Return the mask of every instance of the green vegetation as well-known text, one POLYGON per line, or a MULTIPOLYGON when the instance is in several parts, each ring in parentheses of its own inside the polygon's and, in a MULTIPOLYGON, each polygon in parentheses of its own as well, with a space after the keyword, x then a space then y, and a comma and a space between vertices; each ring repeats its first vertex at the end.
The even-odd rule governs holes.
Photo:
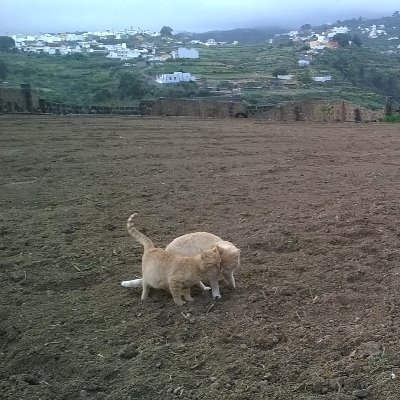
POLYGON ((150 85, 146 82, 144 78, 140 73, 136 72, 123 72, 120 76, 119 80, 119 84, 118 88, 120 93, 120 97, 123 99, 140 99, 144 97, 146 93, 147 93, 151 90, 150 85))
POLYGON ((387 116, 384 118, 384 122, 395 123, 400 123, 400 114, 394 114, 396 115, 387 116))
POLYGON ((339 33, 335 35, 331 38, 335 41, 337 41, 340 47, 346 47, 350 46, 351 43, 355 45, 360 47, 362 43, 360 37, 356 35, 352 36, 348 34, 343 33, 339 33))
POLYGON ((11 37, 7 36, 0 36, 0 51, 9 51, 15 47, 15 42, 11 37))
POLYGON ((106 58, 102 55, 77 55, 65 56, 33 55, 22 53, 0 53, 0 72, 1 80, 7 78, 8 85, 18 86, 21 82, 27 82, 39 90, 41 96, 47 100, 75 104, 129 105, 143 98, 160 97, 195 97, 209 95, 213 89, 215 93, 237 87, 242 87, 242 98, 253 104, 275 104, 280 102, 306 98, 321 99, 344 99, 369 108, 383 108, 384 96, 391 95, 397 102, 400 94, 400 71, 397 58, 379 54, 367 49, 355 47, 327 51, 321 55, 307 68, 301 68, 296 64, 304 51, 299 46, 265 46, 259 45, 243 46, 199 47, 200 59, 196 60, 172 59, 162 64, 142 68, 129 66, 125 67, 123 62, 106 58), (189 72, 202 79, 202 87, 192 83, 176 85, 160 85, 155 82, 154 76, 175 71, 189 72), (332 82, 316 83, 311 78, 320 75, 332 75, 332 82), (294 80, 286 83, 273 78, 279 74, 294 74, 294 80))
MULTIPOLYGON (((384 23, 389 27, 400 21, 400 16, 396 15, 379 20, 366 22, 360 18, 342 22, 353 30, 348 34, 336 34, 334 38, 340 42, 341 48, 333 50, 326 50, 310 59, 310 66, 300 67, 298 61, 304 58, 308 49, 307 43, 291 41, 288 36, 275 37, 272 45, 267 39, 273 36, 272 31, 252 30, 240 30, 240 34, 258 44, 229 44, 222 46, 197 46, 200 56, 198 60, 182 59, 168 59, 165 63, 151 64, 140 62, 143 66, 126 66, 124 61, 106 58, 104 54, 63 56, 59 55, 36 55, 11 51, 0 51, 0 79, 7 80, 6 86, 18 86, 23 82, 30 83, 46 100, 74 104, 131 105, 143 98, 166 97, 197 97, 215 95, 232 96, 231 90, 240 88, 241 92, 235 92, 236 99, 243 99, 253 104, 276 104, 283 101, 310 99, 332 100, 341 99, 372 109, 383 108, 386 96, 391 96, 394 102, 400 102, 400 54, 394 46, 396 42, 381 38, 369 39, 368 35, 358 36, 357 27, 363 24, 384 23), (189 72, 199 78, 199 82, 174 85, 160 85, 155 82, 155 76, 176 71, 189 72), (315 82, 313 78, 327 75, 332 77, 331 82, 315 82), (278 80, 276 75, 294 75, 291 81, 278 80)), ((178 46, 176 40, 187 41, 197 37, 204 40, 207 34, 183 36, 172 34, 173 29, 165 25, 160 32, 164 35, 153 40, 158 52, 169 52, 178 46)), ((234 39, 237 30, 227 32, 215 32, 208 37, 234 39)), ((142 38, 138 37, 118 40, 127 42, 129 46, 140 45, 142 38)), ((300 30, 311 33, 312 26, 306 23, 300 30)), ((398 32, 394 28, 390 28, 393 36, 398 32)), ((109 38, 111 45, 116 41, 109 38)), ((10 42, 5 47, 10 50, 10 42)), ((186 47, 194 45, 187 43, 186 47)))
POLYGON ((8 73, 8 69, 7 65, 4 61, 0 59, 0 79, 4 79, 6 78, 8 73))
POLYGON ((160 31, 161 36, 168 37, 172 37, 172 35, 173 29, 171 27, 167 26, 163 26, 161 30, 160 31))
POLYGON ((92 104, 117 106, 134 104, 143 98, 164 97, 192 97, 207 94, 194 83, 184 83, 176 85, 162 85, 156 84, 153 75, 146 68, 142 69, 130 66, 125 68, 123 61, 106 59, 104 55, 71 55, 67 56, 37 55, 21 53, 0 53, 0 79, 7 79, 6 86, 18 87, 23 82, 30 83, 32 87, 39 91, 39 95, 49 101, 71 104, 92 104))
POLYGON ((104 56, 64 56, 34 55, 19 53, 1 53, 0 57, 8 67, 8 75, 7 77, 8 85, 17 86, 23 82, 30 83, 32 87, 37 88, 41 96, 51 101, 55 101, 81 104, 90 102, 95 93, 102 90, 108 90, 113 93, 118 84, 118 78, 114 77, 119 68, 117 64, 104 58, 104 56))
POLYGON ((336 79, 353 84, 354 87, 361 88, 366 88, 379 94, 388 96, 392 96, 398 101, 400 97, 400 69, 399 67, 400 57, 384 54, 361 48, 353 48, 351 49, 344 49, 327 51, 316 60, 315 67, 324 68, 329 70, 336 75, 336 79))

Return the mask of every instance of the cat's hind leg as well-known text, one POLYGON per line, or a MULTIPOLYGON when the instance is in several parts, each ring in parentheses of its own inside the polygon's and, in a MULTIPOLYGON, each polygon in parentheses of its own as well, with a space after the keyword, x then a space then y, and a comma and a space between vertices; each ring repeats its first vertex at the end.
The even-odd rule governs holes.
POLYGON ((180 306, 186 303, 182 301, 182 297, 183 291, 182 285, 180 282, 176 281, 171 281, 169 284, 169 289, 171 294, 173 298, 175 303, 180 306))
POLYGON ((142 292, 141 299, 142 303, 148 297, 150 289, 150 287, 146 282, 142 280, 142 292))
POLYGON ((190 288, 187 288, 182 290, 184 298, 187 301, 193 301, 193 299, 190 294, 190 288))

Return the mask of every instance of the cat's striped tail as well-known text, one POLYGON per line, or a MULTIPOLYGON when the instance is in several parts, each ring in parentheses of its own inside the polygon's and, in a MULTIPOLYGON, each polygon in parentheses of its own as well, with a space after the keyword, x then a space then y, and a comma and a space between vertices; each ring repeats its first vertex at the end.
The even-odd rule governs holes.
POLYGON ((133 213, 128 219, 127 223, 127 227, 129 234, 144 246, 144 250, 146 251, 147 250, 155 247, 153 243, 150 238, 149 238, 145 235, 137 230, 134 225, 133 220, 136 214, 137 213, 133 213))

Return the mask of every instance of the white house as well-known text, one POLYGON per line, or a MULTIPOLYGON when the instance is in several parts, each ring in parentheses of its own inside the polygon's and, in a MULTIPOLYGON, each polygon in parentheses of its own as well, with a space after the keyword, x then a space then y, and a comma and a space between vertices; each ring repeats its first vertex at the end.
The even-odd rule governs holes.
POLYGON ((338 27, 333 27, 327 35, 328 38, 331 38, 337 34, 341 33, 342 34, 347 34, 349 32, 349 28, 345 26, 342 26, 338 27))
MULTIPOLYGON (((25 35, 20 34, 16 34, 11 36, 12 38, 16 43, 21 42, 29 41, 28 37, 25 35)), ((34 37, 32 37, 32 42, 34 39, 34 37)))
POLYGON ((179 47, 177 51, 177 58, 197 59, 199 58, 199 53, 197 49, 193 48, 187 49, 188 48, 179 47))
POLYGON ((207 46, 213 46, 218 44, 216 42, 215 39, 208 39, 205 44, 207 46))
POLYGON ((300 67, 308 67, 310 65, 310 61, 308 60, 302 59, 298 61, 299 68, 300 67))
POLYGON ((58 43, 63 41, 64 40, 62 37, 50 34, 43 34, 36 37, 37 42, 38 41, 42 41, 46 43, 58 43))
POLYGON ((377 38, 381 35, 385 35, 387 34, 385 30, 384 29, 384 25, 379 25, 379 27, 378 29, 376 25, 372 25, 371 27, 371 31, 370 31, 368 36, 371 38, 377 38))
POLYGON ((136 49, 119 48, 114 50, 110 51, 106 58, 116 59, 127 60, 135 58, 137 58, 143 54, 140 51, 136 49))
POLYGON ((292 74, 287 74, 289 75, 277 75, 277 79, 283 80, 287 81, 292 80, 293 76, 292 74))
POLYGON ((318 76, 311 78, 316 82, 318 82, 323 83, 327 81, 331 81, 332 80, 332 76, 318 76))
POLYGON ((179 72, 175 72, 171 74, 164 74, 156 77, 156 81, 161 84, 170 84, 184 82, 188 82, 195 81, 197 78, 189 73, 179 72))
POLYGON ((103 31, 89 32, 89 33, 99 37, 106 38, 109 36, 114 36, 115 34, 115 33, 108 30, 107 31, 103 31))
POLYGON ((297 31, 292 30, 294 31, 290 31, 287 35, 291 37, 295 37, 298 36, 299 32, 300 31, 295 30, 297 31))
POLYGON ((83 41, 84 39, 84 35, 75 34, 71 33, 67 33, 65 39, 67 41, 83 41))

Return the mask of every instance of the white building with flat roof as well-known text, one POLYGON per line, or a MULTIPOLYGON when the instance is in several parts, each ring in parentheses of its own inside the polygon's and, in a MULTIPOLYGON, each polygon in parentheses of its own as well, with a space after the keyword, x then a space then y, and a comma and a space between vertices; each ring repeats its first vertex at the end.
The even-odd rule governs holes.
POLYGON ((177 51, 177 58, 197 59, 199 58, 199 54, 198 50, 194 48, 189 48, 191 49, 180 47, 177 51))
POLYGON ((170 84, 184 82, 188 82, 195 81, 196 79, 197 78, 190 73, 179 72, 175 72, 171 74, 164 74, 156 77, 156 81, 161 84, 170 84))

